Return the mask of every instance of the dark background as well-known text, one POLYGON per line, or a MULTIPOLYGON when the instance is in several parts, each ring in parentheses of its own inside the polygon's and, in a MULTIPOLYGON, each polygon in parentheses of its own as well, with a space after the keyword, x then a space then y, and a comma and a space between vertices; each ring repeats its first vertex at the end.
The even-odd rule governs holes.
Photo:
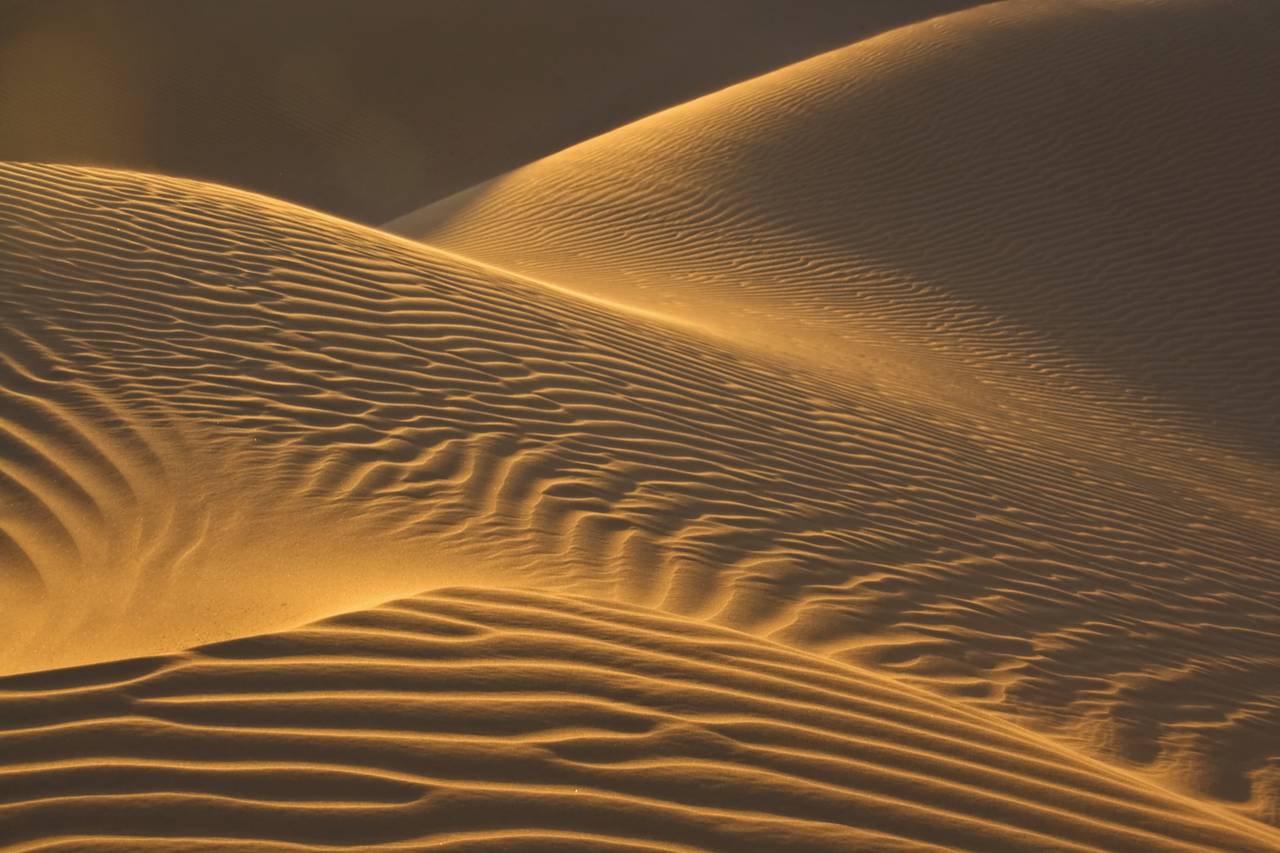
POLYGON ((657 110, 892 27, 977 3, 972 0, 308 0, 20 0, 0 4, 0 159, 109 166, 199 178, 247 188, 378 225, 409 210, 657 110))

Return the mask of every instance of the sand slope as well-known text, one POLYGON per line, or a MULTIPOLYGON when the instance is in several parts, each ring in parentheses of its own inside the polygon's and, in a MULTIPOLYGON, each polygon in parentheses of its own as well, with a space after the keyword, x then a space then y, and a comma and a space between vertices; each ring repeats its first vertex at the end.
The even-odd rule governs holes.
POLYGON ((445 850, 1003 850, 1260 851, 1274 849, 1276 834, 1160 791, 1023 731, 873 675, 731 632, 630 607, 513 591, 456 589, 411 598, 292 631, 208 646, 188 653, 0 679, 0 839, 12 849, 240 849, 250 842, 371 847, 434 844, 445 850))
POLYGON ((0 551, 0 673, 3 723, 1 839, 121 847, 241 833, 279 843, 419 844, 426 832, 457 847, 811 849, 1269 849, 1280 813, 1280 462, 1275 455, 1280 189, 1275 154, 1276 11, 1265 3, 1002 3, 898 31, 717 93, 573 148, 396 223, 432 246, 219 185, 104 168, 0 164, 0 551))
POLYGON ((3 168, 4 394, 5 602, 16 626, 1 657, 10 672, 162 652, 297 623, 434 587, 471 583, 555 590, 666 609, 865 665, 980 703, 1190 792, 1233 802, 1263 817, 1275 814, 1277 603, 1257 592, 1275 586, 1278 547, 1270 475, 1224 453, 1217 461, 1134 444, 1069 421, 1038 429, 1039 412, 995 387, 945 394, 962 376, 923 371, 909 346, 884 367, 820 369, 684 323, 602 302, 260 197, 191 182, 101 170, 13 165, 3 168), (899 367, 919 382, 885 381, 899 367))
POLYGON ((583 291, 688 316, 829 362, 833 353, 858 360, 882 337, 919 346, 971 376, 1076 412, 1085 393, 1131 404, 1125 420, 1175 422, 1276 459, 1273 437, 1280 426, 1280 294, 1274 282, 1280 255, 1280 168, 1272 143, 1280 134, 1280 7, 1264 0, 1162 0, 1134 1, 999 3, 897 30, 676 108, 495 179, 392 224, 393 230, 583 291))
POLYGON ((700 0, 696 4, 667 0, 561 0, 533 3, 516 0, 232 0, 201 2, 138 0, 8 0, 0 6, 0 159, 112 166, 201 178, 267 193, 362 221, 379 222, 659 109, 896 25, 976 3, 972 0, 809 0, 800 7, 785 0, 700 0))
MULTIPOLYGON (((961 486, 932 493, 940 503, 913 521, 942 547, 964 540, 965 557, 901 546, 870 559, 901 587, 840 613, 841 631, 916 636, 855 654, 938 682, 985 671, 1004 708, 1055 721, 1104 750, 1277 818, 1274 781, 1248 783, 1225 767, 1240 759, 1274 777, 1277 664, 1273 555, 1240 544, 1277 531, 1280 329, 1280 167, 1272 141, 1280 136, 1280 23, 1274 3, 1169 1, 998 4, 908 27, 717 93, 570 149, 392 223, 395 230, 592 296, 684 318, 745 345, 861 382, 941 416, 948 426, 919 482, 877 452, 880 482, 898 481, 921 498, 942 478, 1003 494, 990 505, 961 486), (1259 573, 1254 586, 1226 594, 1244 620, 1224 634, 1213 612, 1227 599, 1193 579, 1234 552, 1259 573), (1166 510, 1191 507, 1166 491, 1176 482, 1221 507, 1173 532, 1155 533, 1166 510), (997 472, 968 468, 973 445, 954 438, 960 423, 973 425, 981 458, 1019 462, 997 472), (1235 545, 1208 545, 1201 530, 1252 527, 1235 545), (1028 534, 1010 539, 1003 528, 1033 505, 1028 534)), ((838 550, 844 560, 867 560, 872 551, 863 543, 838 550)), ((781 632, 804 645, 823 645, 792 627, 781 632)), ((795 624, 814 624, 810 607, 795 624)))

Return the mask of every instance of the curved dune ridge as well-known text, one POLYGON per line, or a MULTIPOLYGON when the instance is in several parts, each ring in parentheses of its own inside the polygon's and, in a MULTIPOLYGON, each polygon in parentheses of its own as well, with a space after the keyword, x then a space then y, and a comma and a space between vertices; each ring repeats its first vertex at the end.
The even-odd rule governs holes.
POLYGON ((991 4, 893 31, 660 113, 458 194, 388 225, 394 231, 581 291, 688 316, 821 361, 862 358, 868 342, 909 343, 1062 417, 1077 417, 1085 395, 1120 403, 1122 420, 1177 423, 1275 460, 1274 436, 1280 427, 1280 294, 1274 279, 1280 260, 1280 166, 1272 143, 1280 134, 1280 6, 1265 0, 1072 0, 991 4))
POLYGON ((307 847, 439 845, 440 849, 653 850, 1097 850, 1174 851, 1275 849, 1276 833, 1162 791, 1013 727, 860 670, 722 629, 645 610, 575 598, 503 590, 449 589, 287 631, 208 646, 187 653, 0 678, 0 745, 7 762, 0 774, 0 821, 9 849, 236 849, 254 841, 307 847))
POLYGON ((5 467, 6 595, 31 627, 10 634, 3 659, 10 672, 171 651, 202 642, 267 630, 464 579, 565 591, 661 608, 871 666, 992 707, 1198 794, 1224 799, 1267 819, 1276 804, 1276 602, 1256 592, 1274 585, 1278 538, 1260 478, 1205 482, 1200 461, 1106 443, 1106 433, 1036 435, 1017 400, 927 393, 939 376, 899 388, 851 367, 823 371, 653 316, 593 300, 277 202, 200 183, 101 170, 11 164, 2 169, 7 313, 5 467), (127 485, 136 509, 112 497, 127 485), (144 527, 124 530, 112 512, 144 527))
POLYGON ((1280 188, 1276 155, 1277 9, 1257 1, 1081 2, 997 4, 907 28, 736 86, 568 150, 395 224, 429 246, 262 196, 191 180, 68 165, 0 163, 0 583, 4 801, 0 829, 27 846, 191 848, 203 843, 410 845, 438 841, 460 848, 751 849, 1275 849, 1280 800, 1280 461, 1275 454, 1280 188))

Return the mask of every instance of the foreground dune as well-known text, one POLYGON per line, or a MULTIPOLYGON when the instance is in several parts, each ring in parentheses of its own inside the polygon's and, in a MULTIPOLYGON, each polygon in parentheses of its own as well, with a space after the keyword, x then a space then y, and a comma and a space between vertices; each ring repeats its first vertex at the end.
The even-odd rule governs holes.
POLYGON ((0 679, 0 747, 7 760, 0 778, 0 822, 10 849, 240 849, 251 841, 306 845, 413 846, 429 843, 448 850, 954 850, 1271 851, 1280 836, 1069 753, 1037 736, 864 672, 735 633, 634 608, 511 591, 458 589, 413 598, 292 631, 217 644, 186 653, 0 679))
POLYGON ((980 2, 974 0, 807 0, 799 10, 790 0, 646 0, 555 0, 551 3, 522 0, 226 0, 193 3, 138 0, 8 0, 0 5, 0 160, 62 162, 160 172, 239 186, 375 224, 664 107, 891 27, 980 2))
POLYGON ((104 168, 0 164, 0 600, 8 630, 0 638, 1 843, 126 848, 264 842, 645 849, 1276 849, 1280 807, 1280 460, 1275 455, 1280 179, 1273 150, 1280 113, 1258 79, 1280 79, 1276 10, 1261 2, 1000 3, 893 32, 656 115, 423 210, 393 226, 429 245, 216 184, 104 168))

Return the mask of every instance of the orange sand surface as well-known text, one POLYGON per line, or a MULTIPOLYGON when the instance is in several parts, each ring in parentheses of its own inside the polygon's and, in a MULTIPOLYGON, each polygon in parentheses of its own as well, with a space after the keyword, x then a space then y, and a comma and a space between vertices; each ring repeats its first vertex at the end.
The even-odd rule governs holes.
MULTIPOLYGON (((771 30, 767 2, 734 16, 690 3, 684 39, 709 39, 723 22, 726 50, 687 51, 655 77, 636 70, 675 42, 677 7, 601 4, 635 36, 616 55, 561 2, 507 6, 510 30, 569 50, 545 65, 592 86, 515 88, 482 102, 496 72, 457 57, 499 24, 465 4, 324 4, 294 31, 266 12, 241 58, 342 33, 335 10, 371 29, 421 38, 424 9, 468 35, 392 87, 360 97, 379 115, 397 115, 416 154, 388 159, 325 125, 293 160, 271 146, 302 132, 268 109, 237 155, 224 134, 131 149, 114 129, 75 138, 65 105, 34 124, 0 129, 0 155, 21 135, 44 153, 0 162, 0 618, 0 848, 42 850, 1196 851, 1280 851, 1280 55, 1280 7, 1264 0, 1007 0, 938 17, 930 4, 869 5, 861 18, 823 2, 771 30), (424 124, 436 112, 454 124, 452 155, 424 124), (586 140, 588 136, 735 80, 743 81, 586 140), (459 65, 457 87, 439 83, 441 62, 459 65)), ((35 96, 0 73, 0 117, 25 115, 35 96)), ((71 4, 28 13, 26 33, 68 31, 71 4)), ((224 27, 242 26, 251 5, 190 5, 224 27)), ((195 100, 210 116, 247 122, 259 105, 195 100)), ((348 68, 336 59, 298 73, 311 83, 348 68)), ((25 56, 13 38, 0 42, 0 70, 25 56)))

